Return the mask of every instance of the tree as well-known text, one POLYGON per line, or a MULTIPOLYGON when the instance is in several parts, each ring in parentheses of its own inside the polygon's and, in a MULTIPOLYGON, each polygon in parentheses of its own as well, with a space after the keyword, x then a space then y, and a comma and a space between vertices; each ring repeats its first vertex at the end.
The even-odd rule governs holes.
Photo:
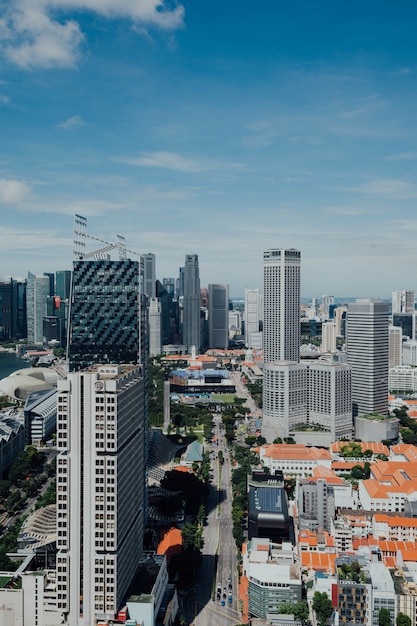
POLYGON ((411 618, 407 615, 403 613, 399 612, 396 619, 396 626, 411 626, 412 622, 411 618))
POLYGON ((378 626, 391 626, 391 622, 390 611, 384 607, 379 610, 378 619, 378 626))
POLYGON ((313 597, 313 601, 312 608, 316 613, 320 626, 324 626, 332 615, 333 613, 333 606, 331 600, 325 592, 320 592, 316 591, 313 597))

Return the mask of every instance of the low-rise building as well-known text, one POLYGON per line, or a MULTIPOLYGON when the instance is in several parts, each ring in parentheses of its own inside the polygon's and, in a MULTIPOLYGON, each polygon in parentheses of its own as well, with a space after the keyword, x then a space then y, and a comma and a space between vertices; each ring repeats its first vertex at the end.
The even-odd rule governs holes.
POLYGON ((264 466, 268 467, 271 472, 280 471, 286 476, 308 477, 312 474, 314 469, 320 465, 331 468, 331 455, 329 451, 324 449, 313 447, 308 447, 302 444, 266 444, 260 447, 260 459, 264 466))
POLYGON ((264 539, 254 538, 248 543, 246 551, 243 556, 243 575, 248 578, 248 593, 249 615, 258 618, 266 618, 267 614, 278 614, 280 605, 285 602, 293 604, 302 600, 302 588, 301 571, 296 553, 293 547, 290 543, 275 544, 264 539))

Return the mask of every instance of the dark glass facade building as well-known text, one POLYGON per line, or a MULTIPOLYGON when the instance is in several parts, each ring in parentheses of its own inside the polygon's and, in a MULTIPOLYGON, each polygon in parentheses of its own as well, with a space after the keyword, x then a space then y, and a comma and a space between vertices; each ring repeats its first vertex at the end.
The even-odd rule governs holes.
POLYGON ((70 320, 70 337, 69 354, 70 370, 75 371, 96 364, 118 363, 131 364, 138 363, 141 347, 140 341, 139 292, 139 263, 128 259, 115 261, 109 260, 82 260, 74 262, 70 320))

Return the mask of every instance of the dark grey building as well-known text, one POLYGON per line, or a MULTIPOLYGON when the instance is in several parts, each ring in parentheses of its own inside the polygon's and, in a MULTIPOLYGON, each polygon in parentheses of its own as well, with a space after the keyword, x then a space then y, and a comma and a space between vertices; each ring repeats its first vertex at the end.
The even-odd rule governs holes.
POLYGON ((290 522, 288 508, 287 494, 284 487, 282 476, 276 477, 266 474, 254 473, 248 483, 248 539, 250 540, 255 537, 262 538, 267 538, 274 542, 279 542, 290 537, 290 522))
POLYGON ((228 285, 218 284, 208 284, 208 306, 209 348, 228 349, 228 339, 229 341, 228 330, 229 304, 228 299, 228 285))
POLYGON ((190 254, 185 256, 184 277, 183 308, 183 344, 191 348, 193 345, 198 353, 200 349, 201 342, 200 323, 200 286, 198 254, 190 254))
POLYGON ((131 364, 138 363, 144 348, 141 344, 140 325, 139 263, 128 259, 122 260, 80 260, 74 262, 72 296, 70 310, 70 339, 69 352, 70 370, 75 371, 95 364, 120 363, 131 364))

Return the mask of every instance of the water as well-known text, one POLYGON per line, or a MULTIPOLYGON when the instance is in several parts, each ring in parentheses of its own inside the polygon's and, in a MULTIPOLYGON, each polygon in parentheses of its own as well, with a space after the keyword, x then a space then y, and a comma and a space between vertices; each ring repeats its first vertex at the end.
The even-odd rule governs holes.
POLYGON ((15 353, 4 352, 0 352, 0 380, 6 377, 15 371, 24 368, 29 367, 31 364, 24 360, 19 357, 17 357, 15 353))

